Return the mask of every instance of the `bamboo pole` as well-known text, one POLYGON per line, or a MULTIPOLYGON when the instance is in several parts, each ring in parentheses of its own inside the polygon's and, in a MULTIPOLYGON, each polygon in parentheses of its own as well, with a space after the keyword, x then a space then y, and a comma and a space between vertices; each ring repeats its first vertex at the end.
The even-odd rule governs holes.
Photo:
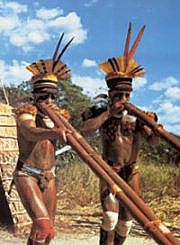
POLYGON ((176 136, 171 135, 164 129, 157 124, 159 123, 157 123, 146 115, 147 114, 140 109, 134 105, 128 102, 124 104, 125 108, 131 113, 132 113, 139 118, 145 122, 153 131, 157 132, 157 133, 174 147, 178 150, 180 150, 180 140, 175 137, 176 136))
POLYGON ((141 211, 152 221, 150 222, 155 222, 157 226, 159 226, 160 229, 166 233, 166 237, 174 242, 174 237, 173 235, 168 229, 154 214, 148 206, 135 192, 122 178, 120 178, 118 174, 114 171, 112 169, 94 150, 92 147, 90 147, 86 140, 78 133, 77 132, 74 128, 65 118, 61 116, 61 120, 65 126, 67 128, 71 130, 77 137, 78 141, 82 147, 86 150, 89 155, 91 155, 94 160, 108 173, 110 173, 111 177, 116 184, 122 188, 122 189, 130 199, 134 202, 136 206, 138 206, 141 211))
MULTIPOLYGON (((85 162, 86 162, 96 175, 106 181, 108 185, 116 191, 118 199, 122 202, 125 207, 129 210, 132 215, 141 225, 146 231, 149 234, 160 244, 169 245, 171 244, 176 245, 180 244, 174 237, 167 227, 165 227, 157 218, 153 216, 154 219, 150 219, 148 214, 145 215, 146 212, 142 212, 146 206, 142 200, 137 195, 126 183, 123 179, 122 179, 110 168, 106 162, 101 159, 98 155, 88 144, 85 140, 65 119, 58 115, 53 112, 45 103, 42 103, 38 106, 46 112, 53 121, 58 128, 64 126, 72 131, 72 133, 67 135, 68 145, 69 143, 72 147, 85 162), (143 207, 144 208, 140 207, 143 203, 143 207), (135 198, 130 197, 133 195, 135 198), (119 181, 115 181, 116 178, 119 181)), ((150 217, 152 215, 150 211, 150 217)))

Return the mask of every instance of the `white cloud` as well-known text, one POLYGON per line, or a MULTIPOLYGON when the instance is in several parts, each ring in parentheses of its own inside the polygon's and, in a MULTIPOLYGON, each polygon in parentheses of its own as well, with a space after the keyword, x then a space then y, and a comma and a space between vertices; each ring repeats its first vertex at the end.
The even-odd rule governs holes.
POLYGON ((167 97, 172 99, 179 100, 180 98, 180 88, 178 87, 170 87, 172 88, 168 88, 165 93, 165 97, 166 95, 167 97))
POLYGON ((106 85, 104 81, 104 79, 96 78, 95 78, 88 76, 72 75, 72 82, 79 86, 83 88, 83 90, 84 94, 89 95, 87 96, 93 97, 97 95, 97 94, 102 92, 103 91, 107 90, 106 85))
POLYGON ((147 84, 147 79, 145 78, 137 77, 133 79, 133 89, 136 90, 140 89, 140 88, 144 87, 145 84, 147 84))
POLYGON ((17 60, 13 60, 11 65, 7 64, 2 60, 0 60, 0 78, 6 86, 7 85, 14 84, 19 84, 23 81, 29 80, 31 78, 32 74, 26 69, 25 68, 27 64, 27 63, 23 61, 19 62, 17 60))
POLYGON ((26 26, 28 30, 40 30, 45 29, 45 27, 43 28, 44 23, 43 20, 35 19, 31 19, 29 17, 26 23, 26 26))
POLYGON ((164 124, 166 125, 163 125, 165 130, 169 132, 173 133, 177 135, 180 135, 180 124, 172 124, 174 125, 168 124, 164 124))
POLYGON ((82 63, 82 66, 87 67, 93 67, 97 66, 97 65, 96 61, 85 58, 82 63))
POLYGON ((157 82, 153 83, 150 87, 149 85, 149 89, 157 91, 161 91, 160 90, 171 88, 170 87, 178 84, 179 82, 177 79, 171 76, 169 77, 168 77, 164 79, 160 82, 157 82))
POLYGON ((3 17, 5 16, 0 16, 0 32, 2 32, 5 36, 9 36, 11 31, 17 27, 19 26, 19 20, 17 16, 9 16, 3 17))
POLYGON ((48 22, 47 25, 50 28, 62 28, 66 33, 65 42, 73 37, 74 37, 73 43, 76 44, 78 44, 84 42, 87 38, 87 30, 83 29, 83 26, 82 26, 80 17, 74 12, 70 12, 67 16, 62 16, 48 22))
POLYGON ((148 111, 156 112, 158 116, 158 123, 162 124, 167 131, 170 132, 180 135, 180 106, 172 104, 170 101, 162 102, 159 97, 159 101, 158 108, 155 108, 151 105, 147 106, 149 107, 142 106, 138 106, 141 110, 148 111))
POLYGON ((66 37, 64 39, 66 42, 70 40, 73 36, 74 37, 73 42, 74 46, 76 43, 76 45, 84 42, 87 38, 87 31, 83 29, 76 29, 72 30, 73 31, 67 33, 66 31, 66 37))
POLYGON ((40 8, 42 9, 38 9, 36 12, 36 16, 39 18, 47 20, 57 17, 58 15, 62 15, 63 14, 63 10, 58 8, 49 9, 45 8, 40 8))
POLYGON ((154 99, 153 99, 152 103, 154 104, 158 104, 162 103, 163 99, 163 95, 161 93, 161 95, 157 97, 154 99))
POLYGON ((180 106, 172 104, 171 102, 164 102, 166 103, 159 104, 159 109, 158 107, 157 111, 160 115, 161 119, 164 123, 180 123, 180 106))
POLYGON ((34 16, 21 16, 20 13, 23 12, 27 12, 27 5, 16 4, 15 2, 11 2, 7 4, 1 4, 0 7, 1 16, 0 17, 0 30, 1 36, 9 39, 10 43, 21 48, 25 51, 31 50, 34 46, 40 44, 45 41, 51 39, 49 38, 55 34, 59 36, 59 33, 64 32, 66 33, 64 40, 66 43, 73 35, 74 37, 73 44, 78 44, 84 42, 87 38, 87 31, 83 27, 81 23, 81 19, 76 12, 72 12, 67 14, 66 16, 62 16, 63 10, 57 7, 52 9, 44 8, 36 9, 36 14, 34 10, 34 16))
POLYGON ((27 12, 27 5, 16 3, 18 2, 8 2, 10 3, 5 3, 5 7, 12 10, 14 13, 18 13, 27 12))
POLYGON ((98 2, 98 0, 91 0, 88 2, 84 3, 85 8, 86 7, 90 7, 94 4, 98 2))
POLYGON ((43 42, 44 40, 48 40, 49 38, 49 37, 48 33, 41 31, 43 32, 37 31, 33 31, 27 34, 29 35, 27 36, 29 41, 35 43, 33 44, 38 44, 43 42))

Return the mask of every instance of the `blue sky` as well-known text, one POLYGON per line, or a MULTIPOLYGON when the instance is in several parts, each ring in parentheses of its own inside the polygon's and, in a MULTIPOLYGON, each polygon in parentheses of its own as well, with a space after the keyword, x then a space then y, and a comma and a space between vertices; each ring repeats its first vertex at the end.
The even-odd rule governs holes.
POLYGON ((105 75, 98 69, 98 64, 110 57, 121 56, 123 52, 127 30, 130 20, 132 24, 131 46, 141 28, 145 23, 146 27, 143 37, 137 49, 134 59, 138 61, 145 69, 145 77, 133 81, 134 90, 132 94, 131 101, 136 105, 146 110, 157 112, 160 121, 165 127, 169 131, 180 134, 180 46, 180 4, 179 0, 125 0, 71 0, 31 1, 27 0, 7 1, 0 0, 0 7, 0 79, 6 84, 13 84, 18 85, 24 80, 30 79, 31 75, 25 68, 26 65, 39 59, 51 58, 56 44, 61 33, 65 32, 65 43, 74 35, 75 38, 72 44, 64 55, 62 59, 70 68, 72 72, 72 82, 83 87, 85 93, 93 97, 98 93, 107 91, 106 83, 104 79, 105 75))

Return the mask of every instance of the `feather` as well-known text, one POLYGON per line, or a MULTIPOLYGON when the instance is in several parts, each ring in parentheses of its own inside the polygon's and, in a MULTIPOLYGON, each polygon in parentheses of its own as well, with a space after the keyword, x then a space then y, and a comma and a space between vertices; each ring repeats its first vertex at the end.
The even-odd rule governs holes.
POLYGON ((39 60, 41 61, 37 61, 35 66, 36 68, 39 72, 39 74, 42 74, 47 72, 46 69, 46 68, 45 64, 43 60, 39 60))
POLYGON ((126 68, 128 64, 128 60, 129 48, 131 35, 131 31, 132 25, 130 21, 127 35, 125 46, 124 52, 125 62, 125 67, 124 71, 126 71, 126 68))
POLYGON ((119 70, 120 72, 124 72, 125 70, 125 57, 117 57, 116 60, 118 64, 119 70))
POLYGON ((132 75, 130 76, 135 77, 141 75, 141 77, 144 73, 144 68, 139 66, 140 67, 137 67, 129 72, 128 75, 132 75))
POLYGON ((141 29, 132 47, 130 51, 128 56, 128 60, 134 59, 133 58, 135 53, 138 45, 142 37, 145 27, 145 24, 141 29))
POLYGON ((40 72, 38 65, 35 63, 30 64, 32 65, 27 66, 27 69, 31 71, 33 74, 33 75, 37 75, 41 73, 40 72))
POLYGON ((113 58, 109 58, 108 61, 111 66, 113 71, 115 72, 116 70, 115 63, 114 65, 113 58))
POLYGON ((125 75, 126 74, 127 75, 128 74, 139 65, 137 62, 131 59, 130 61, 129 59, 128 65, 126 69, 125 75))
POLYGON ((132 73, 136 73, 137 70, 140 70, 138 69, 142 67, 139 65, 137 66, 130 71, 132 73))
POLYGON ((106 73, 112 72, 112 68, 108 61, 106 61, 101 64, 99 64, 99 68, 106 73))
POLYGON ((61 43, 64 35, 64 31, 62 34, 63 35, 61 35, 55 50, 52 60, 53 60, 53 65, 56 60, 57 54, 61 43))
POLYGON ((52 71, 54 71, 54 69, 60 59, 64 53, 65 51, 68 47, 74 38, 74 36, 65 46, 62 50, 57 59, 54 63, 53 66, 52 71))
POLYGON ((120 70, 119 67, 118 63, 116 58, 112 58, 113 61, 115 65, 116 69, 116 71, 119 71, 120 70))
POLYGON ((46 64, 46 68, 48 73, 51 73, 52 71, 53 62, 52 59, 47 59, 49 60, 44 60, 45 64, 46 64))

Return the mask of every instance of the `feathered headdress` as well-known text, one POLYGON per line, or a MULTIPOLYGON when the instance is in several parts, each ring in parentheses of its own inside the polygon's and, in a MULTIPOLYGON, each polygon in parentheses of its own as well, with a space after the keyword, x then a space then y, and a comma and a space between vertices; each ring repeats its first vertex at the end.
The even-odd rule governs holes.
POLYGON ((110 58, 99 65, 100 70, 104 71, 106 74, 106 80, 107 84, 110 89, 125 89, 132 90, 132 78, 137 77, 143 77, 144 75, 144 68, 139 65, 138 62, 134 61, 133 58, 136 51, 138 45, 142 37, 145 27, 145 26, 142 27, 131 49, 129 49, 130 44, 131 32, 131 22, 129 25, 125 46, 124 53, 125 54, 121 57, 116 57, 110 58))
POLYGON ((33 73, 33 75, 31 80, 33 87, 33 92, 38 92, 44 88, 57 89, 58 81, 61 80, 67 80, 70 76, 70 69, 60 60, 65 51, 71 42, 72 42, 73 38, 66 44, 58 56, 58 51, 64 35, 64 32, 60 37, 60 38, 55 49, 52 59, 38 60, 40 61, 35 62, 30 65, 26 67, 29 71, 33 73))

